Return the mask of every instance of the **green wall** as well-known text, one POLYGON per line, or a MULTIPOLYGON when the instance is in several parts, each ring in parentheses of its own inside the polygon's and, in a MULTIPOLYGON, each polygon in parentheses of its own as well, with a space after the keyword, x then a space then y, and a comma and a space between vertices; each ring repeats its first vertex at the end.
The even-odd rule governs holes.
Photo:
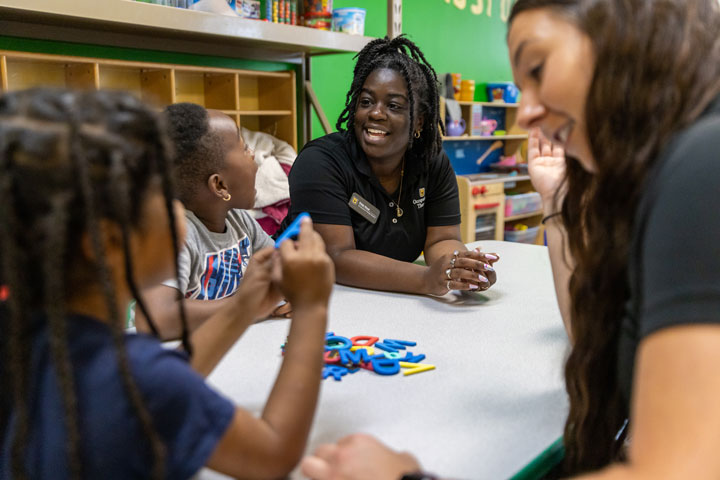
MULTIPOLYGON (((511 0, 403 0, 403 32, 419 46, 438 73, 454 72, 461 73, 463 78, 476 80, 475 100, 482 101, 486 99, 483 84, 487 82, 512 80, 505 39, 507 25, 505 21, 511 5, 511 0)), ((354 63, 352 54, 313 57, 311 69, 313 86, 333 129, 336 121, 344 106, 345 97, 351 82, 354 63)), ((386 33, 386 0, 334 0, 334 8, 356 6, 367 9, 365 35, 373 37, 383 37, 386 33)), ((320 122, 315 117, 311 128, 313 139, 324 134, 320 122)))

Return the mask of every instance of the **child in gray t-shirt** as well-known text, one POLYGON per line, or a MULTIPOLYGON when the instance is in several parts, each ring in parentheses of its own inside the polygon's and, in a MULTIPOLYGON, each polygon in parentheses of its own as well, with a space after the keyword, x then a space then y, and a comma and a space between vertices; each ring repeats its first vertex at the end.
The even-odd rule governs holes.
MULTIPOLYGON (((245 143, 236 124, 226 114, 189 103, 169 105, 164 112, 170 137, 175 147, 175 167, 178 196, 186 207, 187 229, 186 241, 179 258, 179 284, 173 279, 143 292, 145 303, 163 339, 176 338, 180 332, 178 317, 178 301, 181 295, 185 297, 186 315, 191 332, 225 304, 225 300, 236 291, 244 275, 249 259, 257 250, 274 245, 273 241, 244 209, 253 208, 255 196, 255 178, 257 170, 252 151, 245 143)), ((136 322, 139 331, 147 331, 149 327, 141 313, 137 311, 136 322)), ((279 315, 289 313, 289 306, 281 306, 275 313, 279 315)))

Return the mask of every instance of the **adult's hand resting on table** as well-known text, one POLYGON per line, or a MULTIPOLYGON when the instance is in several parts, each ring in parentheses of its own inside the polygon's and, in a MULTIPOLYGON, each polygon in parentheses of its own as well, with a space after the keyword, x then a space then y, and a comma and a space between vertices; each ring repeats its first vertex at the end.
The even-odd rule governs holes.
POLYGON ((566 164, 564 150, 561 146, 554 145, 544 137, 538 128, 534 128, 529 131, 528 150, 528 169, 533 187, 541 196, 544 210, 548 214, 559 211, 564 195, 564 191, 560 191, 565 175, 566 164))
POLYGON ((319 446, 311 456, 307 456, 302 462, 301 467, 302 473, 309 478, 316 480, 396 480, 406 474, 420 471, 420 466, 416 459, 408 453, 394 451, 386 446, 370 435, 362 434, 354 434, 341 439, 335 444, 324 444, 319 446))
POLYGON ((499 260, 499 255, 492 253, 484 253, 477 248, 473 250, 456 251, 442 256, 430 265, 426 273, 426 280, 430 286, 433 295, 442 295, 451 290, 487 290, 497 281, 497 275, 492 265, 499 260))

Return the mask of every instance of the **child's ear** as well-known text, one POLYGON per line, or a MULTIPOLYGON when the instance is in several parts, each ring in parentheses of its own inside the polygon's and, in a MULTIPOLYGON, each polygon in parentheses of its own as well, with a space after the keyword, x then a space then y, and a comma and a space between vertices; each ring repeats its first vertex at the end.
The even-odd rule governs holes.
POLYGON ((208 187, 212 194, 220 198, 227 198, 229 194, 227 186, 221 175, 216 173, 208 177, 208 187))

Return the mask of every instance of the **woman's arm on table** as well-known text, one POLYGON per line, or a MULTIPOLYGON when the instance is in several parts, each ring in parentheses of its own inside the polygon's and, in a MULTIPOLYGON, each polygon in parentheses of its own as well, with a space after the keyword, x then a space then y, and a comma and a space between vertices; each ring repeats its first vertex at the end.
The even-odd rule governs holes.
MULTIPOLYGON (((453 249, 445 256, 447 260, 444 266, 437 260, 434 265, 428 266, 393 259, 374 253, 356 249, 352 227, 343 225, 316 224, 315 228, 322 236, 327 246, 328 253, 335 263, 337 283, 364 288, 408 293, 441 295, 448 292, 447 283, 451 281, 451 289, 466 290, 477 288, 483 283, 471 272, 465 273, 457 272, 452 280, 448 279, 445 272, 449 265, 453 249)), ((451 243, 453 248, 465 248, 459 241, 451 243)))
POLYGON ((480 252, 479 249, 470 250, 461 242, 460 228, 458 224, 457 225, 443 226, 428 227, 424 252, 425 263, 431 268, 435 270, 434 278, 446 284, 446 270, 450 268, 450 277, 455 280, 450 284, 455 289, 465 289, 454 287, 462 282, 478 282, 479 289, 485 290, 494 284, 497 279, 496 273, 492 265, 499 260, 498 254, 480 252), (457 251, 457 258, 453 261, 455 255, 457 251))

